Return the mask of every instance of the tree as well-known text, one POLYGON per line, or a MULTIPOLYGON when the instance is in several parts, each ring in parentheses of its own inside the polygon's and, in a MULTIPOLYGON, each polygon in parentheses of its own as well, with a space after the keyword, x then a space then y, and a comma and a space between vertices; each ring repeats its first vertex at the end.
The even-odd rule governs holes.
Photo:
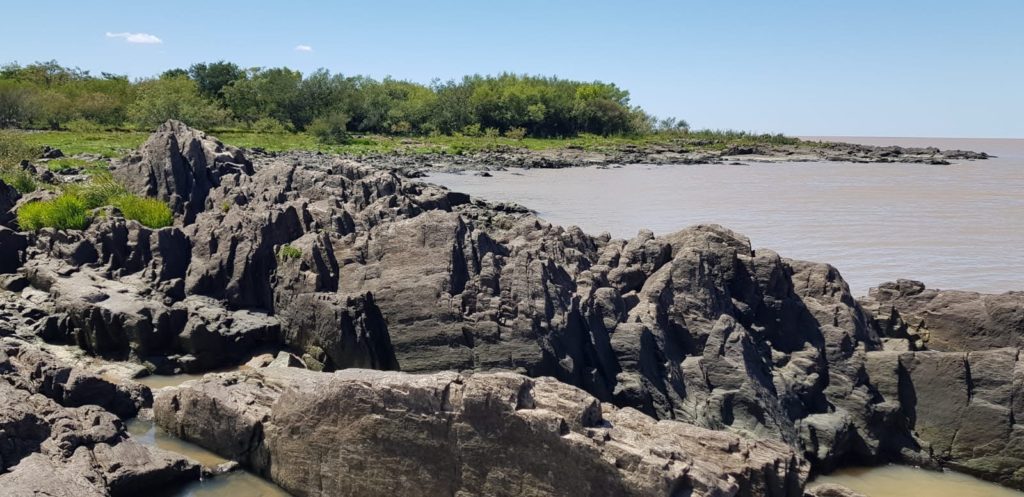
POLYGON ((144 128, 152 128, 169 119, 181 120, 190 126, 204 128, 224 124, 228 119, 229 114, 212 101, 204 98, 200 95, 196 83, 186 77, 179 76, 174 78, 144 80, 137 84, 135 101, 128 107, 128 118, 137 126, 144 128))
POLYGON ((188 73, 198 86, 200 94, 205 97, 214 99, 224 102, 224 97, 222 93, 223 88, 232 82, 245 77, 245 71, 235 64, 221 60, 221 61, 210 63, 200 63, 194 64, 189 68, 188 73))

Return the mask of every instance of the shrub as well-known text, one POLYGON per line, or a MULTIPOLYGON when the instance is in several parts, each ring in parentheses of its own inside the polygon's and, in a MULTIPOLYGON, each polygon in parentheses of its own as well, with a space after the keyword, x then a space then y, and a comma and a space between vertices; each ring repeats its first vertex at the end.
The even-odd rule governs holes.
POLYGON ((478 137, 482 135, 481 127, 479 123, 473 123, 463 127, 461 131, 462 135, 469 137, 478 137))
POLYGON ((314 119, 307 129, 320 143, 330 145, 339 145, 347 143, 351 140, 351 136, 347 130, 347 125, 350 119, 345 114, 339 113, 333 113, 323 117, 314 119))
POLYGON ((291 131, 288 126, 276 119, 267 117, 259 119, 252 123, 250 127, 253 132, 262 133, 281 134, 286 133, 291 131))
POLYGON ((504 132, 505 137, 515 140, 523 140, 527 133, 526 129, 521 127, 509 128, 505 133, 504 132))
POLYGON ((146 227, 157 229, 173 225, 173 213, 167 204, 157 199, 130 195, 122 195, 111 199, 110 204, 120 210, 125 219, 136 220, 146 227))
POLYGON ((37 189, 37 185, 34 176, 30 173, 26 171, 18 169, 13 169, 9 171, 0 170, 0 180, 14 188, 21 194, 25 194, 33 192, 37 189))
POLYGON ((229 114, 214 102, 201 96, 195 82, 185 77, 171 77, 171 78, 147 80, 137 84, 136 89, 137 98, 128 108, 128 117, 136 125, 144 129, 153 128, 169 119, 180 120, 193 127, 206 128, 225 123, 229 120, 229 114))
POLYGON ((302 254, 301 250, 288 244, 285 244, 279 248, 278 253, 278 259, 282 261, 295 260, 301 258, 302 254))
POLYGON ((34 202, 22 206, 17 213, 18 224, 22 230, 38 230, 45 227, 52 227, 60 229, 84 229, 88 223, 87 209, 79 197, 65 193, 51 200, 34 202))

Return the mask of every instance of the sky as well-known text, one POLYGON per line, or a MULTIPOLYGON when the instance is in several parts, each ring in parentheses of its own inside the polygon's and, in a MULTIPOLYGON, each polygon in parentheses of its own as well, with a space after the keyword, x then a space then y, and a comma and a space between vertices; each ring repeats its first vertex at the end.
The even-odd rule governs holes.
POLYGON ((287 2, 177 0, 169 4, 136 1, 6 1, 2 8, 7 21, 0 33, 0 63, 57 60, 60 64, 138 77, 152 76, 170 68, 224 59, 246 67, 286 66, 308 72, 321 67, 348 75, 390 76, 419 82, 506 71, 612 82, 631 92, 631 102, 658 116, 684 118, 695 128, 732 129, 800 135, 1024 138, 1024 0, 872 0, 586 1, 520 0, 514 1, 378 0, 367 2, 291 0, 287 2))

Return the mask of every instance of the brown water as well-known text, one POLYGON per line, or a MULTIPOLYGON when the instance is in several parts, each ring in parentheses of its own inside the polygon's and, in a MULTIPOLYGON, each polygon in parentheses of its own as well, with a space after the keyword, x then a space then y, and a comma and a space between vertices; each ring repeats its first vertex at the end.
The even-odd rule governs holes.
MULTIPOLYGON (((275 485, 253 474, 243 470, 239 470, 232 473, 190 484, 174 492, 167 494, 166 497, 290 497, 290 495, 275 485)), ((134 439, 145 445, 154 446, 189 458, 207 467, 213 467, 228 461, 218 455, 196 445, 174 438, 158 427, 151 421, 133 419, 127 423, 128 430, 134 439)))
POLYGON ((431 174, 428 180, 487 200, 516 202, 533 209, 552 223, 578 226, 591 233, 609 232, 616 237, 631 237, 641 228, 649 228, 659 235, 700 223, 718 223, 749 236, 755 248, 770 248, 787 257, 832 263, 840 269, 855 294, 863 294, 872 286, 898 278, 922 279, 929 287, 995 292, 1024 289, 1024 140, 986 140, 846 138, 870 144, 936 145, 942 148, 972 149, 998 155, 996 159, 963 162, 948 166, 901 164, 795 163, 733 165, 686 165, 516 170, 494 172, 490 178, 467 174, 431 174))
POLYGON ((1009 489, 962 474, 951 472, 937 472, 904 466, 886 466, 874 468, 848 468, 829 475, 818 478, 808 486, 825 483, 837 483, 869 497, 1022 497, 1024 493, 1009 489))

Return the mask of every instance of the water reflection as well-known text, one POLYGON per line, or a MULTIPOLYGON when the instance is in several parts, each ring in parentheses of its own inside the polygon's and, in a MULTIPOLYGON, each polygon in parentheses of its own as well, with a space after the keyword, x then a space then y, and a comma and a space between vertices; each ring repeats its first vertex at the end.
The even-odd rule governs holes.
MULTIPOLYGON (((232 473, 193 483, 164 495, 165 497, 291 497, 288 493, 271 483, 253 474, 243 470, 239 470, 232 473)), ((211 468, 228 461, 226 459, 201 447, 178 439, 169 435, 152 422, 135 418, 127 423, 127 428, 132 437, 141 443, 182 455, 211 468)))

